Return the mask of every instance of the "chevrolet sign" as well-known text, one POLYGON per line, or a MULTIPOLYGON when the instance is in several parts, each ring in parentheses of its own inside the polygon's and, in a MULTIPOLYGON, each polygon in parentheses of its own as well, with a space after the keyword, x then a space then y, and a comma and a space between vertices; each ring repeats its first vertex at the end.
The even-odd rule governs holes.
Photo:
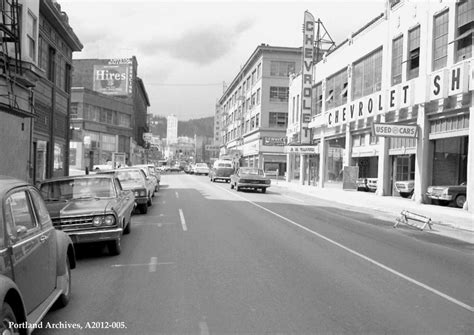
POLYGON ((417 129, 418 129, 417 125, 401 125, 395 124, 377 123, 373 123, 373 133, 375 136, 390 137, 414 138, 418 137, 417 136, 417 129))

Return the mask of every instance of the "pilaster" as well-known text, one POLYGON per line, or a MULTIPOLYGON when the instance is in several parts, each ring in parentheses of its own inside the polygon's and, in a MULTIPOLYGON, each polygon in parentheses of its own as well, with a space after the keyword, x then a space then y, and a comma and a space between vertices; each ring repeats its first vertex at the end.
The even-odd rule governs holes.
POLYGON ((418 203, 426 203, 426 198, 425 193, 431 179, 431 174, 429 160, 429 122, 426 115, 424 104, 420 104, 418 109, 417 124, 418 125, 416 153, 415 162, 415 174, 414 179, 415 183, 414 188, 414 200, 418 203))

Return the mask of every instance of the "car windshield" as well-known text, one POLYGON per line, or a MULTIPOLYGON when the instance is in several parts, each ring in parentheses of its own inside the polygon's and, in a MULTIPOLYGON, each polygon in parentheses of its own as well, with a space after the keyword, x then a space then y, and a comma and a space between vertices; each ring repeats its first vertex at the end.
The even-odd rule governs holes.
POLYGON ((263 170, 262 169, 248 168, 241 168, 240 170, 240 174, 252 175, 256 175, 263 176, 264 174, 263 170))
POLYGON ((46 201, 54 201, 91 198, 106 198, 115 196, 115 189, 111 178, 84 178, 82 179, 73 179, 61 180, 43 183, 40 188, 41 194, 46 201))
POLYGON ((230 163, 219 163, 218 166, 220 168, 232 168, 232 164, 230 163))
POLYGON ((116 175, 123 187, 131 186, 135 186, 137 184, 142 185, 143 183, 143 175, 137 170, 117 170, 116 175))
POLYGON ((196 167, 202 167, 207 168, 208 167, 207 164, 203 163, 198 163, 197 162, 196 167))

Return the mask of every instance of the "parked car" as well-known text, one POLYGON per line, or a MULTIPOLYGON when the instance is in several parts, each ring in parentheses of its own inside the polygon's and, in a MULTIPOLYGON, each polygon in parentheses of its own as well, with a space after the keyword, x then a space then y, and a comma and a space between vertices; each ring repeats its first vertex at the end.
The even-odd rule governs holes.
POLYGON ((230 185, 231 189, 235 188, 238 192, 242 189, 246 189, 261 190, 264 194, 267 188, 271 186, 271 181, 267 176, 266 178, 262 169, 243 167, 236 170, 235 174, 231 175, 230 185))
POLYGON ((214 162, 212 169, 210 169, 209 174, 210 180, 211 182, 215 182, 217 180, 222 180, 226 182, 230 182, 230 177, 234 172, 234 168, 232 164, 232 161, 226 160, 218 160, 214 162))
POLYGON ((54 303, 59 307, 67 306, 71 296, 71 271, 76 265, 75 254, 72 241, 64 232, 54 229, 51 219, 45 204, 37 188, 23 181, 0 175, 0 260, 2 265, 0 269, 0 295, 1 299, 0 324, 0 334, 26 334, 33 330, 15 328, 13 324, 32 325, 38 324, 54 303))
POLYGON ((160 182, 161 180, 161 176, 159 172, 155 167, 153 164, 143 164, 139 165, 135 165, 132 167, 138 167, 142 169, 147 177, 151 179, 154 183, 155 188, 154 189, 155 192, 159 191, 160 182))
POLYGON ((443 205, 447 205, 452 202, 458 207, 462 208, 466 200, 466 182, 464 182, 459 185, 434 186, 429 186, 427 189, 426 195, 436 203, 443 205))
POLYGON ((205 175, 209 175, 210 170, 209 169, 208 165, 205 163, 197 163, 194 165, 193 172, 196 175, 201 175, 201 174, 205 175))
POLYGON ((61 177, 42 181, 39 186, 41 194, 46 203, 49 212, 55 227, 68 234, 75 244, 99 242, 105 242, 111 254, 116 255, 121 254, 121 235, 130 233, 132 212, 135 206, 135 199, 132 192, 123 189, 118 179, 109 174, 95 174, 84 176, 61 177))
POLYGON ((370 191, 375 192, 377 188, 377 178, 358 178, 356 181, 356 186, 358 191, 370 191))
POLYGON ((142 214, 146 214, 148 211, 148 207, 152 205, 152 198, 151 194, 146 177, 143 171, 139 168, 124 168, 101 172, 98 174, 112 174, 116 176, 120 182, 123 189, 132 191, 135 198, 136 207, 142 214))
POLYGON ((413 195, 414 187, 414 180, 408 180, 404 181, 396 181, 395 183, 395 187, 396 191, 400 194, 401 197, 407 198, 412 196, 413 195))

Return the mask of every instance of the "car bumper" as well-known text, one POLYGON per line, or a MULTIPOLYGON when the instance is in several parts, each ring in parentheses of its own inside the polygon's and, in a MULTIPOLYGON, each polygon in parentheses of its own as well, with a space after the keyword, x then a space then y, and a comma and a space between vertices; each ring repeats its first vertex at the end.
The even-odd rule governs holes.
POLYGON ((438 200, 442 200, 451 201, 453 199, 452 195, 437 195, 431 194, 427 194, 425 195, 431 199, 438 200))
POLYGON ((135 198, 135 201, 136 205, 147 204, 148 200, 148 198, 146 197, 142 197, 138 198, 135 198))
POLYGON ((114 228, 112 229, 108 229, 89 231, 75 231, 67 232, 69 231, 64 231, 70 237, 74 244, 89 243, 106 241, 115 240, 121 236, 123 232, 123 228, 114 228))
POLYGON ((246 183, 237 183, 237 186, 240 188, 266 188, 270 187, 270 184, 264 184, 246 183))

